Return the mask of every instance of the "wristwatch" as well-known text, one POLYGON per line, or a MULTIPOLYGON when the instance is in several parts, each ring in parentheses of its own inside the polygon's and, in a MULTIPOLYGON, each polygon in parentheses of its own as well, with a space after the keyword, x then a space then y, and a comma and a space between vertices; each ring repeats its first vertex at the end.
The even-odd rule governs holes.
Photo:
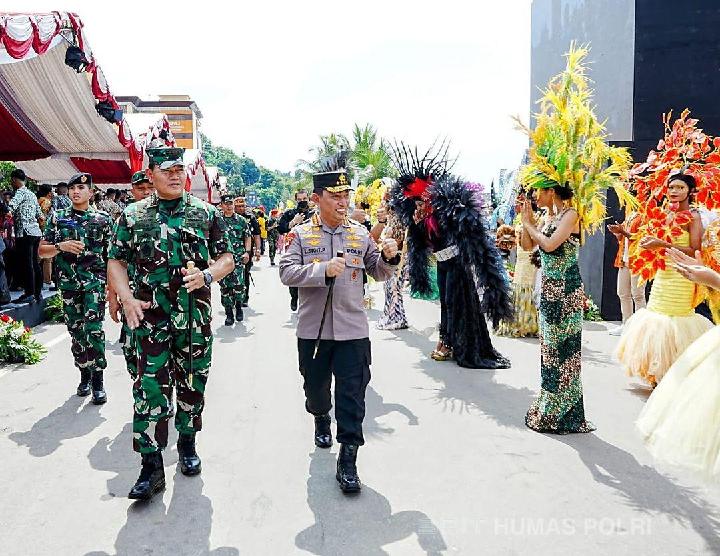
POLYGON ((54 245, 55 249, 59 252, 61 252, 61 250, 59 246, 59 242, 58 242, 54 243, 54 245))
POLYGON ((213 279, 213 277, 210 271, 206 269, 203 272, 204 277, 205 285, 208 286, 212 283, 213 279))

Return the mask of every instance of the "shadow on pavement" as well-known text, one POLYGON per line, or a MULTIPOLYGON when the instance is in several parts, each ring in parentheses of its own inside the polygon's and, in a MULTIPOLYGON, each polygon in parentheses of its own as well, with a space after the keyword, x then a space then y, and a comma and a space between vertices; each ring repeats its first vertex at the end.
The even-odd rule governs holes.
POLYGON ((366 405, 366 413, 363 425, 363 429, 366 434, 370 436, 377 437, 394 433, 395 429, 388 427, 384 427, 378 422, 378 418, 396 412, 406 417, 408 421, 408 425, 415 426, 419 424, 418 418, 410 409, 403 405, 394 403, 385 403, 383 398, 373 387, 368 386, 365 397, 366 405))
MULTIPOLYGON (((102 499, 111 499, 117 497, 125 497, 134 484, 140 471, 141 465, 141 456, 132 449, 133 434, 132 430, 133 426, 132 421, 125 425, 119 434, 112 440, 108 437, 101 438, 89 452, 88 459, 92 468, 101 471, 112 472, 116 475, 107 481, 107 495, 102 499)), ((173 417, 169 423, 168 446, 163 452, 164 464, 169 465, 177 462, 177 454, 175 446, 177 441, 177 432, 173 424, 173 417)))
POLYGON ((35 423, 29 431, 12 433, 8 437, 19 446, 25 446, 29 448, 30 455, 37 457, 45 457, 56 451, 61 445, 64 440, 86 436, 106 420, 100 413, 100 407, 89 403, 89 397, 83 398, 72 394, 62 405, 35 423))
POLYGON ((436 331, 432 328, 421 331, 412 328, 394 332, 402 341, 421 352, 421 360, 419 364, 420 370, 438 384, 434 394, 434 402, 443 406, 443 411, 454 413, 470 413, 474 411, 480 412, 503 426, 525 429, 524 418, 527 410, 536 396, 536 392, 526 388, 514 388, 495 381, 496 373, 511 372, 513 370, 464 369, 456 365, 453 361, 439 362, 430 359, 425 353, 433 349, 434 345, 428 338, 436 331))
MULTIPOLYGON (((299 549, 318 555, 357 555, 368 556, 389 554, 381 547, 416 535, 419 546, 416 553, 438 554, 447 549, 442 535, 426 514, 418 511, 404 511, 393 513, 389 501, 378 492, 364 485, 361 493, 352 497, 343 495, 338 488, 335 478, 335 456, 326 450, 316 449, 310 456, 309 477, 307 483, 307 497, 308 505, 314 515, 315 523, 296 535, 295 544, 299 549)), ((362 478, 362 464, 359 460, 360 474, 362 478)))
MULTIPOLYGON (((127 521, 120 531, 115 542, 115 548, 117 556, 145 554, 211 556, 240 556, 237 548, 223 547, 211 550, 210 545, 213 511, 211 500, 202 494, 204 484, 201 477, 186 478, 178 470, 170 480, 174 482, 173 492, 169 507, 166 507, 163 494, 158 494, 151 502, 136 502, 129 505, 127 512, 127 521)), ((93 551, 85 556, 108 556, 107 552, 97 552, 93 551)))
POLYGON ((247 322, 247 313, 244 320, 240 323, 236 323, 232 326, 221 326, 215 329, 214 334, 214 338, 222 343, 232 343, 237 339, 251 336, 255 331, 255 326, 247 322))
MULTIPOLYGON (((594 434, 570 435, 558 435, 546 434, 547 438, 563 443, 575 449, 595 481, 615 490, 624 498, 629 506, 641 512, 655 512, 664 514, 671 520, 687 523, 703 538, 715 554, 720 549, 720 521, 718 509, 704 500, 692 489, 678 485, 651 467, 640 464, 634 456, 603 440, 594 434)), ((530 434, 536 434, 525 427, 524 420, 527 409, 537 394, 526 388, 514 388, 494 381, 495 374, 512 370, 489 371, 461 369, 451 362, 439 363, 427 358, 419 364, 423 372, 441 385, 436 394, 437 401, 451 411, 463 411, 476 410, 504 426, 526 431, 530 434)), ((403 331, 408 344, 421 350, 427 347, 426 336, 418 332, 403 331)))
POLYGON ((89 464, 96 470, 114 472, 116 476, 107 480, 108 497, 124 497, 133 485, 139 472, 140 464, 140 458, 132 449, 132 421, 125 425, 120 433, 113 439, 106 437, 100 438, 88 455, 89 464))
POLYGON ((641 512, 663 513, 672 521, 687 523, 704 539, 712 553, 716 554, 720 552, 720 522, 718 508, 707 502, 693 489, 677 485, 651 467, 642 465, 629 453, 605 441, 593 434, 581 435, 546 435, 575 449, 596 482, 613 489, 621 495, 629 506, 641 512))

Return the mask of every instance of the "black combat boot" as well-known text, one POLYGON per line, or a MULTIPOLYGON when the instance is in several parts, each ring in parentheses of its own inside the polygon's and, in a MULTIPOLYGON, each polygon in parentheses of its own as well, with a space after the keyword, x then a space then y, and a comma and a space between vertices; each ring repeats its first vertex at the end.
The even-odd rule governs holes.
POLYGON ((322 448, 329 448, 332 446, 331 419, 329 414, 314 416, 315 424, 315 430, 314 441, 316 446, 322 448))
POLYGON ((236 310, 236 318, 237 322, 241 322, 244 320, 244 316, 243 307, 242 303, 237 303, 235 308, 236 310))
POLYGON ((82 368, 84 369, 80 369, 81 377, 80 382, 77 388, 77 395, 81 397, 89 396, 91 389, 90 385, 91 381, 91 370, 87 368, 82 368))
POLYGON ((232 308, 232 306, 226 306, 225 309, 226 317, 225 322, 225 326, 232 326, 234 323, 234 318, 232 308))
POLYGON ((130 499, 141 500, 150 500, 155 493, 162 491, 165 487, 165 479, 162 453, 158 451, 150 454, 142 454, 142 466, 139 478, 131 490, 128 496, 130 499))
POLYGON ((356 464, 358 445, 342 444, 340 450, 338 457, 336 478, 339 483, 342 492, 346 494, 359 492, 361 489, 361 483, 357 471, 356 464))
POLYGON ((103 380, 103 370, 97 370, 91 373, 92 395, 92 403, 95 405, 100 405, 106 403, 107 399, 106 393, 104 389, 103 380))
POLYGON ((196 452, 195 443, 195 434, 180 434, 177 443, 178 456, 182 474, 189 476, 199 475, 201 471, 201 461, 196 452))

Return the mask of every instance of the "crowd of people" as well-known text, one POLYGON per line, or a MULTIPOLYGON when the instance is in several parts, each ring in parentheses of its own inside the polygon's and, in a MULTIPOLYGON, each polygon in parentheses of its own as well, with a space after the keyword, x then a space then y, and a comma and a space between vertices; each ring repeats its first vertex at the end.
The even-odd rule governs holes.
MULTIPOLYGON (((11 189, 2 192, 0 203, 0 306, 12 303, 40 302, 43 288, 57 292, 58 274, 51 257, 39 257, 39 243, 48 223, 56 213, 72 206, 68 193, 68 184, 62 181, 56 185, 38 184, 34 191, 30 189, 27 177, 22 169, 14 169, 10 175, 11 189), (14 300, 11 292, 24 292, 14 300)), ((107 212, 116 220, 132 198, 130 190, 109 188, 103 192, 98 190, 94 193, 89 204, 107 212)))
POLYGON ((655 388, 637 424, 656 455, 713 474, 720 473, 720 405, 714 393, 718 367, 719 329, 696 310, 704 300, 717 318, 720 304, 720 218, 709 199, 720 198, 718 175, 706 158, 712 151, 720 161, 720 143, 699 133, 683 115, 661 143, 667 145, 690 138, 693 155, 656 155, 631 170, 627 150, 608 145, 591 109, 580 51, 568 56, 568 69, 551 83, 530 136, 529 162, 521 169, 513 225, 491 229, 481 187, 454 175, 447 145, 420 151, 400 143, 389 149, 395 178, 375 182, 377 207, 359 195, 353 200, 346 151, 320 160, 310 190, 295 191, 292 209, 249 207, 244 196, 224 193, 217 208, 185 192, 184 149, 162 145, 148 147, 148 167, 132 176, 129 191, 98 191, 90 174, 80 172, 55 188, 41 187, 32 194, 21 169, 12 172, 13 193, 4 212, 12 230, 5 244, 25 292, 19 301, 38 302, 44 280, 59 288, 75 364, 80 374, 77 396, 91 396, 94 404, 108 403, 102 374, 107 366, 103 326, 106 310, 122 327, 122 344, 133 395, 133 449, 141 455, 140 474, 128 497, 147 501, 165 487, 163 456, 171 417, 178 432, 177 448, 181 472, 190 477, 202 472, 196 445, 212 363, 211 284, 218 282, 226 327, 245 320, 244 308, 251 304, 252 266, 266 253, 289 292, 290 311, 297 312, 297 352, 307 411, 314 419, 314 444, 322 449, 332 446, 331 391, 334 377, 336 439, 340 443, 336 479, 344 494, 361 491, 356 459, 364 440, 365 392, 370 380, 371 347, 367 314, 368 285, 374 280, 384 282, 385 303, 376 327, 390 331, 410 326, 404 307, 404 295, 438 300, 438 343, 427 351, 432 359, 472 369, 508 369, 512 361, 495 349, 490 331, 509 337, 538 336, 540 345, 540 391, 524 416, 528 429, 555 434, 588 433, 596 429, 585 415, 582 375, 582 342, 585 296, 579 265, 579 251, 586 235, 605 225, 605 192, 612 187, 626 208, 625 221, 606 227, 618 239, 618 292, 624 317, 616 356, 630 373, 655 388), (550 91, 557 83, 571 83, 559 94, 550 91), (580 151, 585 154, 570 165, 567 158, 580 151), (651 282, 650 299, 645 305, 645 283, 651 282))

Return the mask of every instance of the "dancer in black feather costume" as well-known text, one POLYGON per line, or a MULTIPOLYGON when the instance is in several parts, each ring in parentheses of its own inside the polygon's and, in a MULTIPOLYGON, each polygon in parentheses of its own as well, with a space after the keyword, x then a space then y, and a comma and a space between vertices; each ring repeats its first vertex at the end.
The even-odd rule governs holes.
POLYGON ((422 293, 429 292, 428 258, 433 252, 438 260, 437 264, 441 306, 440 341, 431 355, 433 359, 442 361, 454 358, 459 366, 470 368, 509 368, 510 362, 495 350, 492 344, 485 319, 486 314, 495 325, 513 315, 509 285, 500 256, 483 220, 481 193, 462 180, 448 173, 447 150, 444 143, 433 157, 431 149, 422 156, 402 144, 393 148, 393 158, 399 173, 397 183, 392 192, 391 206, 408 227, 408 255, 409 276, 413 289, 422 293))

